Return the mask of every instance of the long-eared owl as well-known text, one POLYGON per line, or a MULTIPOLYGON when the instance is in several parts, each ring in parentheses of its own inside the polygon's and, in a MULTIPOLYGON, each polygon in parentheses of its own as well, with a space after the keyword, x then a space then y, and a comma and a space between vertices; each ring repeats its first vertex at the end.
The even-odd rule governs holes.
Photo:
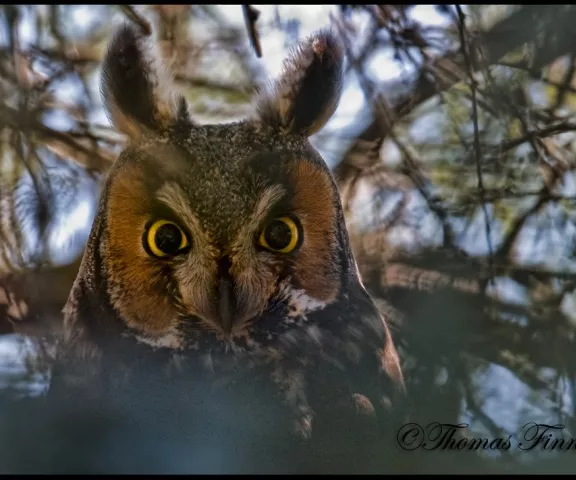
POLYGON ((311 432, 315 414, 338 395, 365 400, 377 411, 383 411, 404 388, 398 357, 385 321, 362 285, 349 242, 338 191, 331 172, 308 138, 326 124, 339 102, 343 78, 344 51, 333 32, 321 31, 301 43, 286 61, 282 75, 257 92, 253 117, 237 123, 199 126, 190 117, 186 100, 176 92, 150 37, 134 26, 124 25, 114 34, 103 62, 101 91, 112 125, 127 136, 129 142, 109 171, 78 275, 65 308, 65 339, 53 383, 54 389, 85 383, 95 389, 117 388, 142 370, 150 371, 149 358, 162 358, 162 376, 187 371, 186 377, 233 378, 236 373, 264 371, 291 413, 292 425, 305 436, 311 432))

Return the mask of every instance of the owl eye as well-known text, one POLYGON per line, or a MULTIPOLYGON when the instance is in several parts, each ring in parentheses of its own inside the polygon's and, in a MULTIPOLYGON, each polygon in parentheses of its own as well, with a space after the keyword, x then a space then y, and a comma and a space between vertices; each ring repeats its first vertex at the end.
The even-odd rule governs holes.
POLYGON ((186 235, 179 226, 172 222, 165 220, 158 220, 152 224, 144 235, 144 246, 148 253, 154 256, 159 257, 173 256, 183 252, 189 245, 189 241, 186 235))
POLYGON ((265 248, 274 251, 282 253, 290 253, 300 246, 301 240, 300 228, 292 218, 288 217, 280 217, 270 222, 263 230, 259 238, 259 244, 265 248))

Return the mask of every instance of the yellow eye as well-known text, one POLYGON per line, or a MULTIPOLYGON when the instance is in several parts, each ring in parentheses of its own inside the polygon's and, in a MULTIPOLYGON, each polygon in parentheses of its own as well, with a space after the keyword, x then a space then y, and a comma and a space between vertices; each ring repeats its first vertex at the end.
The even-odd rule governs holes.
POLYGON ((264 247, 270 250, 282 253, 290 253, 300 246, 301 242, 301 236, 299 227, 291 217, 280 217, 269 223, 263 230, 259 238, 259 244, 264 247))
POLYGON ((144 234, 143 242, 145 248, 148 253, 154 256, 159 257, 173 256, 179 254, 189 246, 189 241, 186 235, 178 225, 170 221, 164 220, 158 220, 152 224, 144 234))

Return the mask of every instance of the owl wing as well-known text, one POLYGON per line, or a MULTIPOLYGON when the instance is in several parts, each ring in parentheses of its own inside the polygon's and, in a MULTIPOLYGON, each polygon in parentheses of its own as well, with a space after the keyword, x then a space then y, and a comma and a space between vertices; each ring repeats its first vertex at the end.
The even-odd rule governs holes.
POLYGON ((363 288, 349 303, 327 309, 313 322, 290 330, 280 336, 274 347, 266 350, 273 380, 284 393, 284 401, 294 414, 295 431, 306 438, 312 436, 312 423, 318 424, 319 417, 331 423, 336 417, 348 416, 345 411, 361 417, 376 417, 378 424, 386 425, 392 416, 397 416, 394 412, 402 407, 405 388, 398 355, 394 346, 388 326, 363 288))

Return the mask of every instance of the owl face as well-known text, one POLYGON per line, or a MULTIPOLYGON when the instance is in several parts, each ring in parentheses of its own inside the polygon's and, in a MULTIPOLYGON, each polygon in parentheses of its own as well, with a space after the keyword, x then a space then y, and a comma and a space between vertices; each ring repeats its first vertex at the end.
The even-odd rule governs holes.
MULTIPOLYGON (((302 43, 286 61, 283 76, 260 92, 256 100, 254 117, 235 124, 200 126, 189 119, 186 101, 175 92, 158 61, 151 40, 131 26, 123 26, 112 39, 102 69, 102 96, 113 125, 129 137, 128 145, 110 170, 81 270, 67 307, 68 317, 95 316, 89 305, 108 305, 114 317, 142 342, 178 349, 197 348, 200 341, 250 343, 251 333, 265 325, 271 339, 273 331, 338 303, 351 283, 360 286, 354 260, 351 254, 337 188, 325 163, 307 139, 324 125, 335 110, 341 92, 343 51, 330 32, 322 32, 302 43)), ((95 320, 83 328, 95 330, 105 321, 95 320)))
POLYGON ((211 332, 222 340, 246 337, 250 326, 266 313, 282 304, 286 312, 306 314, 335 301, 341 289, 341 258, 344 251, 338 233, 340 216, 337 191, 325 165, 303 138, 286 138, 252 123, 213 127, 193 127, 186 133, 148 139, 125 150, 110 175, 105 194, 105 239, 100 246, 104 262, 114 274, 110 276, 108 288, 113 306, 128 325, 138 332, 141 339, 154 343, 169 341, 180 345, 184 340, 179 334, 183 329, 211 332))

